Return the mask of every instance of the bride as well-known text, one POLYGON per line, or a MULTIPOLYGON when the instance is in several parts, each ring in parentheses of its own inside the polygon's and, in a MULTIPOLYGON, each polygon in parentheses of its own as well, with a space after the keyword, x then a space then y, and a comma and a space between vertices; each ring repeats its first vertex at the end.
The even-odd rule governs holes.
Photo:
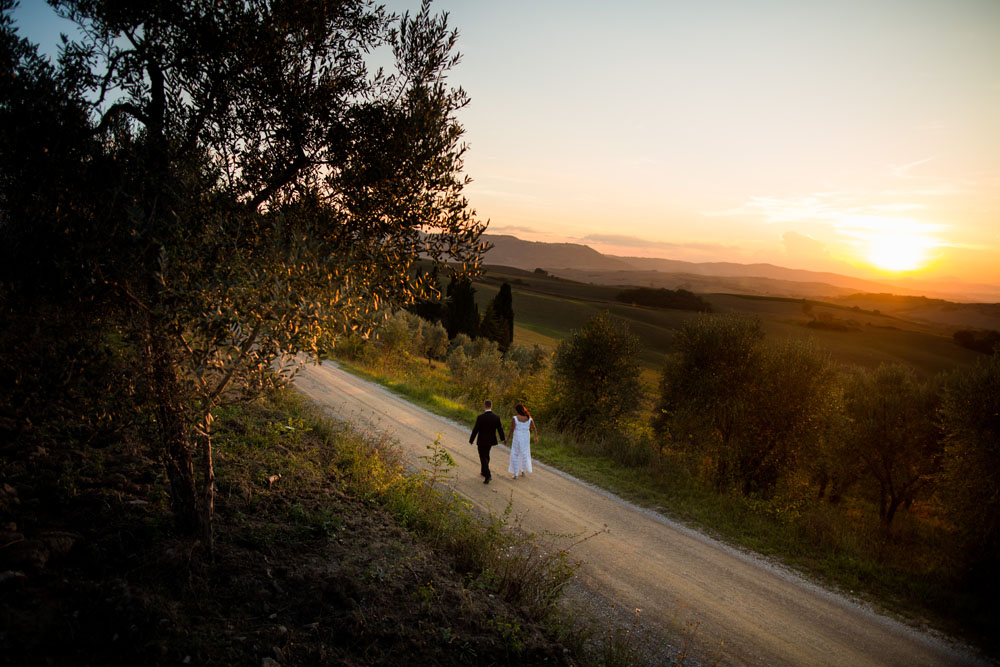
POLYGON ((538 433, 530 414, 523 404, 516 404, 511 424, 511 451, 508 472, 512 474, 512 479, 517 479, 517 477, 532 472, 532 465, 530 453, 530 434, 533 430, 537 443, 538 433))

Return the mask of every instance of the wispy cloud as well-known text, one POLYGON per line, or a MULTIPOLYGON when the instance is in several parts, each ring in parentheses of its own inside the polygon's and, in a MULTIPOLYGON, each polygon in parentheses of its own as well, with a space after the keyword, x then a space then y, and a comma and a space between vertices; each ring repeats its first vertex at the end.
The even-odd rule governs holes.
MULTIPOLYGON (((948 226, 918 217, 925 206, 919 202, 893 197, 896 201, 872 203, 870 196, 842 191, 828 191, 794 197, 754 196, 741 206, 734 209, 704 213, 713 216, 752 216, 770 224, 794 225, 821 223, 833 232, 833 242, 855 248, 856 253, 877 243, 882 245, 906 242, 928 249, 948 245, 941 237, 948 226)), ((816 254, 822 250, 807 242, 808 238, 800 234, 792 236, 783 237, 787 252, 816 254)))
POLYGON ((932 157, 928 157, 905 164, 889 167, 892 174, 898 178, 912 178, 910 172, 920 166, 929 162, 935 158, 932 157))

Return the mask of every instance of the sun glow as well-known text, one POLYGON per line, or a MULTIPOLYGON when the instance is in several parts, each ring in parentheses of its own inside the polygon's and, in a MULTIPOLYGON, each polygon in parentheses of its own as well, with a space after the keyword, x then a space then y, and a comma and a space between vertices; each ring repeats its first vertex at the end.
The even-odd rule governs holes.
POLYGON ((851 215, 840 218, 838 225, 841 232, 853 240, 849 243, 855 247, 855 256, 882 272, 895 274, 912 272, 926 268, 934 261, 935 249, 943 245, 939 236, 944 227, 921 220, 869 215, 851 215))
POLYGON ((929 244, 927 240, 916 236, 909 236, 898 234, 885 234, 871 237, 867 242, 867 259, 873 266, 884 271, 895 273, 914 271, 923 267, 927 261, 929 244))

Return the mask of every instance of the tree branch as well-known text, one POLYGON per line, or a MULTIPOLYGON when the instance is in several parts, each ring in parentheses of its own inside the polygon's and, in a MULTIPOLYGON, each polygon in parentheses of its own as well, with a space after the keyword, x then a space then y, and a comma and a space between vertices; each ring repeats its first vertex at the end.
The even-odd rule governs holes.
POLYGON ((148 125, 148 117, 137 107, 133 104, 125 102, 113 104, 103 116, 100 122, 93 132, 95 135, 103 133, 115 118, 123 114, 128 114, 145 125, 148 125))
POLYGON ((304 152, 301 147, 297 147, 298 156, 261 191, 251 199, 250 206, 255 210, 278 190, 292 181, 298 173, 310 163, 309 159, 304 152))
POLYGON ((257 323, 255 327, 240 349, 239 357, 216 387, 211 393, 207 395, 204 406, 204 412, 209 412, 216 399, 228 385, 240 363, 246 356, 255 343, 257 337, 263 325, 263 319, 257 323))

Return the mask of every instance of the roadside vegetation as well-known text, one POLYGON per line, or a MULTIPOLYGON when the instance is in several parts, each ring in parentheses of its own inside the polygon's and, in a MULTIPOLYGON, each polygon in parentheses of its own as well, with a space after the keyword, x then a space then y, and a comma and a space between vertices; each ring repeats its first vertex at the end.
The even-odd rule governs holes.
POLYGON ((7 664, 321 664, 373 664, 410 656, 412 664, 575 664, 584 644, 558 640, 568 621, 555 606, 574 569, 569 557, 516 530, 511 517, 481 517, 436 484, 448 469, 447 456, 429 446, 435 472, 421 477, 406 474, 390 443, 323 419, 294 392, 223 410, 217 416, 218 495, 215 555, 210 561, 172 526, 167 476, 155 473, 139 447, 115 446, 100 450, 51 448, 22 461, 6 456, 3 477, 3 568, 0 640, 7 664))
POLYGON ((927 378, 902 362, 866 368, 835 362, 818 343, 769 337, 759 319, 729 315, 701 315, 682 324, 671 339, 671 350, 655 387, 643 382, 641 342, 622 320, 606 313, 567 333, 553 353, 513 343, 505 356, 487 339, 458 339, 428 364, 424 351, 411 347, 415 335, 365 341, 354 339, 336 348, 338 360, 441 414, 470 423, 484 396, 504 415, 516 402, 526 402, 542 426, 543 437, 532 453, 552 465, 734 543, 782 560, 849 594, 867 599, 918 623, 925 621, 996 653, 1000 501, 988 489, 999 472, 1000 355, 927 378))

